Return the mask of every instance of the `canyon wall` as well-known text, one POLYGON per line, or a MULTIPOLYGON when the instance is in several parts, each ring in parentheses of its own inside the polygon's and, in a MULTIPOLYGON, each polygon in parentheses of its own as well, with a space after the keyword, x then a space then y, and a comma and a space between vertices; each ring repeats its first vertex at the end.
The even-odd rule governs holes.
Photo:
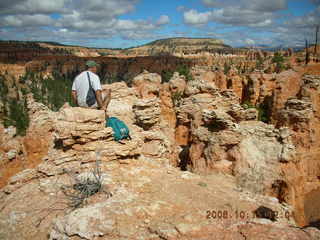
MULTIPOLYGON (((42 239, 48 236, 52 239, 108 239, 206 239, 215 235, 218 239, 262 237, 266 239, 300 239, 313 240, 319 237, 320 231, 311 227, 303 229, 294 228, 300 213, 287 195, 297 177, 291 170, 293 179, 289 179, 284 166, 296 164, 296 154, 299 148, 295 143, 295 132, 288 126, 278 127, 257 121, 257 109, 244 109, 239 103, 239 97, 229 89, 219 90, 213 82, 195 80, 187 82, 185 78, 176 73, 168 83, 163 83, 159 74, 144 72, 133 79, 133 87, 128 87, 124 82, 104 85, 103 89, 112 89, 112 98, 107 114, 123 119, 130 128, 132 139, 120 143, 113 141, 112 128, 105 128, 105 116, 103 111, 65 106, 57 112, 51 111, 28 95, 28 106, 31 122, 25 139, 15 138, 14 129, 2 129, 2 143, 3 161, 16 161, 23 165, 36 158, 40 159, 35 166, 30 165, 8 178, 5 186, 1 188, 0 234, 6 239, 42 239), (102 172, 104 191, 90 197, 82 207, 75 209, 68 207, 70 199, 60 191, 83 178, 94 179, 93 170, 98 163, 102 172), (253 212, 262 206, 272 209, 278 215, 276 219, 259 218, 253 212), (11 149, 26 149, 14 153, 11 149), (216 212, 221 212, 221 218, 216 217, 216 212), (8 146, 4 150, 4 141, 8 146)), ((295 193, 300 194, 298 186, 295 193)), ((3 175, 7 169, 1 169, 3 175)))

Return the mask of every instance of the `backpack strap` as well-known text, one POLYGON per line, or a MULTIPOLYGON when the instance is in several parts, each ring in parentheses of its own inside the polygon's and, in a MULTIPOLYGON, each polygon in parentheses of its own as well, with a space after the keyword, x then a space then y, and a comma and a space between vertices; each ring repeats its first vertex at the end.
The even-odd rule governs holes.
POLYGON ((96 103, 97 103, 97 98, 96 93, 94 89, 91 84, 91 81, 89 71, 87 71, 87 78, 89 83, 88 94, 87 92, 86 102, 89 107, 90 107, 96 103))
POLYGON ((88 71, 87 72, 87 76, 89 84, 89 88, 92 88, 94 90, 92 87, 91 82, 90 75, 88 71))

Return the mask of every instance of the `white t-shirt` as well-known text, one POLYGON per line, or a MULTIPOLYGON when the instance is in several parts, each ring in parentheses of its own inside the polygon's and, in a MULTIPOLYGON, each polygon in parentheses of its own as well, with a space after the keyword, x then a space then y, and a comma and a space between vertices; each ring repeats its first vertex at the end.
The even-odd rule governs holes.
MULTIPOLYGON (((87 73, 89 73, 92 87, 95 91, 100 90, 102 90, 99 76, 94 73, 90 71, 85 71, 76 76, 73 82, 72 89, 73 90, 77 92, 77 97, 78 105, 82 107, 89 107, 86 103, 86 99, 89 88, 89 82, 88 78, 87 73)), ((91 107, 98 107, 97 102, 91 107)))

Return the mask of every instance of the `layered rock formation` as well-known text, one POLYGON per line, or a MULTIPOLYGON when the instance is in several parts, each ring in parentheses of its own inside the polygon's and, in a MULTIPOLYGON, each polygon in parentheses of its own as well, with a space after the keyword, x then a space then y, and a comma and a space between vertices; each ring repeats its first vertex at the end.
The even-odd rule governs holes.
POLYGON ((309 198, 313 198, 313 195, 317 195, 320 190, 319 175, 320 177, 319 148, 320 133, 319 130, 319 95, 319 88, 320 80, 319 76, 309 75, 302 76, 300 83, 300 87, 296 90, 296 94, 288 98, 284 104, 284 108, 277 112, 276 124, 279 126, 286 126, 293 130, 292 140, 296 148, 297 155, 296 153, 294 160, 295 164, 288 163, 283 167, 290 184, 291 198, 295 200, 296 207, 303 212, 300 222, 303 223, 316 221, 320 215, 318 205, 309 205, 309 198))
POLYGON ((22 139, 16 136, 16 129, 13 127, 6 128, 2 125, 0 125, 0 161, 1 165, 0 174, 0 187, 6 186, 6 180, 13 175, 17 173, 23 169, 22 167, 16 167, 22 164, 19 163, 24 159, 23 154, 24 149, 23 148, 22 139))
POLYGON ((281 175, 281 162, 284 161, 288 162, 293 160, 295 148, 290 137, 290 130, 285 128, 281 129, 277 129, 271 125, 256 121, 258 116, 257 110, 253 108, 245 109, 239 105, 239 98, 230 91, 221 91, 213 85, 215 84, 196 80, 188 83, 185 93, 187 97, 183 98, 176 107, 178 123, 177 132, 178 142, 188 154, 179 160, 179 165, 193 172, 204 174, 209 174, 220 172, 235 176, 238 180, 239 185, 255 192, 259 192, 272 195, 279 197, 274 186, 279 182, 284 181, 281 175))
MULTIPOLYGON (((144 68, 150 72, 161 74, 165 71, 174 71, 179 66, 185 66, 190 67, 194 65, 194 61, 187 59, 170 56, 163 56, 161 57, 155 56, 137 57, 133 57, 127 58, 105 57, 97 57, 93 59, 100 64, 101 68, 98 69, 98 73, 101 78, 102 82, 110 83, 118 81, 132 82, 130 81, 139 74, 143 72, 144 68)), ((64 76, 71 78, 75 77, 80 71, 85 69, 85 62, 90 59, 91 60, 94 58, 83 58, 71 56, 57 57, 59 56, 50 56, 44 57, 35 58, 26 64, 26 70, 32 72, 39 72, 50 77, 54 71, 56 71, 64 76)))
MULTIPOLYGON (((255 108, 244 109, 238 105, 239 99, 233 102, 224 97, 221 93, 214 93, 204 90, 192 90, 193 96, 183 99, 177 109, 177 117, 180 121, 177 128, 178 136, 182 140, 178 142, 185 147, 185 152, 190 153, 183 156, 183 161, 186 168, 201 173, 206 173, 217 170, 237 176, 242 174, 237 170, 242 164, 242 159, 248 160, 252 157, 258 159, 257 163, 262 164, 264 170, 271 166, 269 171, 273 174, 255 172, 254 175, 264 175, 263 179, 270 179, 269 183, 265 185, 260 182, 259 186, 266 189, 269 194, 276 195, 280 199, 294 205, 297 213, 296 218, 300 225, 305 225, 319 218, 318 206, 314 207, 306 204, 318 194, 319 190, 318 141, 318 102, 319 98, 318 83, 318 76, 301 76, 303 72, 290 70, 277 74, 252 73, 242 80, 242 94, 240 101, 249 103, 258 106, 259 115, 255 108), (257 119, 258 115, 263 120, 274 124, 275 126, 252 122, 248 124, 241 121, 257 119), (267 162, 258 156, 267 153, 267 162), (244 133, 249 130, 250 136, 244 133), (246 110, 247 116, 243 115, 246 110)), ((206 84, 218 83, 221 87, 220 78, 213 77, 207 79, 206 84)), ((239 96, 238 87, 233 88, 232 83, 228 86, 239 96)), ((239 78, 236 74, 231 79, 239 83, 239 78)))
POLYGON ((173 109, 173 105, 168 83, 161 85, 161 76, 158 74, 149 73, 145 71, 133 79, 133 86, 137 94, 140 99, 133 104, 133 111, 135 115, 136 124, 145 130, 143 134, 145 138, 143 150, 146 156, 161 157, 168 160, 172 163, 175 163, 176 153, 174 138, 175 140, 175 133, 176 117, 173 109))
POLYGON ((231 53, 233 49, 229 46, 224 44, 222 40, 215 39, 195 38, 171 38, 167 39, 163 39, 152 42, 145 45, 125 50, 120 52, 130 55, 139 56, 166 55, 173 55, 181 57, 185 56, 196 55, 203 55, 203 53, 218 53, 216 52, 225 53, 231 53))

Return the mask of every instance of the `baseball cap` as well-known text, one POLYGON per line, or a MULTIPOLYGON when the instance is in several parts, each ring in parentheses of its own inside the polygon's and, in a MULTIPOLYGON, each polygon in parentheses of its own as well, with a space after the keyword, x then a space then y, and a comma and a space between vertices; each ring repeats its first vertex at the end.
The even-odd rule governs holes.
POLYGON ((96 61, 91 60, 89 60, 86 62, 86 66, 91 67, 98 66, 100 65, 95 62, 96 61))

